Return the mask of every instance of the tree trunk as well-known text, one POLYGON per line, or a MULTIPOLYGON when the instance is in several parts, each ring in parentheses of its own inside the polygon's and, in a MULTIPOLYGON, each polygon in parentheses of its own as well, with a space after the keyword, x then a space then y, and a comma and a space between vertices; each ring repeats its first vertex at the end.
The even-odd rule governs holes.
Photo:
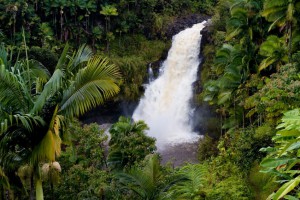
POLYGON ((51 191, 51 199, 54 200, 55 200, 54 195, 54 186, 52 182, 50 183, 51 191))
POLYGON ((293 23, 289 22, 288 35, 289 39, 288 40, 288 60, 290 64, 292 61, 292 24, 293 23))
POLYGON ((3 186, 1 186, 1 199, 5 200, 3 199, 5 199, 5 191, 3 186))
POLYGON ((63 11, 61 8, 60 13, 60 30, 61 28, 60 33, 60 39, 62 42, 63 38, 63 11))
POLYGON ((36 181, 36 200, 44 200, 43 194, 42 181, 43 180, 39 179, 36 181))
POLYGON ((32 173, 30 180, 30 200, 34 200, 34 184, 33 175, 32 173))

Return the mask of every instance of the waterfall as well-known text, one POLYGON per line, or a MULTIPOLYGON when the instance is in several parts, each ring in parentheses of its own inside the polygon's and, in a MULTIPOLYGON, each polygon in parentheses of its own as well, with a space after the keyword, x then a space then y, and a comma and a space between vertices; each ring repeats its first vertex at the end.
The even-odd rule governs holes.
POLYGON ((151 83, 154 79, 154 75, 152 67, 152 63, 150 63, 148 67, 148 77, 149 75, 148 82, 151 83))
POLYGON ((201 37, 200 32, 204 27, 205 21, 182 31, 173 37, 172 42, 172 46, 169 51, 167 59, 163 63, 158 78, 147 85, 144 96, 140 101, 138 106, 134 112, 133 117, 134 121, 143 120, 148 124, 149 128, 148 135, 156 138, 158 142, 156 142, 158 149, 162 149, 167 145, 176 144, 186 142, 191 142, 196 140, 200 137, 192 131, 192 125, 191 121, 192 111, 190 101, 193 96, 192 85, 197 79, 197 70, 200 63, 199 56, 200 45, 201 37))

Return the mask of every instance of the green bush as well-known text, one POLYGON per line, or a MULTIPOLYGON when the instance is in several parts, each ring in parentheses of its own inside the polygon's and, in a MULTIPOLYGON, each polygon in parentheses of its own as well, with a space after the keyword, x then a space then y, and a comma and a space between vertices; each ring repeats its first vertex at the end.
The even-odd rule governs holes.
POLYGON ((260 172, 261 168, 260 168, 259 164, 256 163, 251 169, 248 178, 249 176, 249 182, 252 189, 255 195, 255 198, 256 200, 267 199, 268 196, 274 191, 278 188, 278 184, 276 184, 276 183, 273 176, 269 174, 260 172))
POLYGON ((28 52, 29 59, 33 59, 38 61, 42 63, 51 73, 53 73, 55 68, 58 61, 58 55, 54 53, 50 50, 48 49, 42 48, 35 46, 34 46, 30 48, 28 52))
POLYGON ((206 200, 248 200, 253 199, 253 197, 250 189, 246 183, 243 179, 237 176, 233 176, 223 180, 215 185, 212 190, 208 191, 206 196, 206 200))
POLYGON ((218 153, 217 145, 217 141, 210 137, 211 136, 205 135, 204 137, 199 140, 198 155, 198 157, 199 161, 203 161, 211 157, 213 157, 217 155, 218 153))
POLYGON ((113 124, 109 131, 111 136, 109 144, 109 149, 108 162, 109 166, 113 169, 118 169, 129 168, 137 162, 141 161, 149 154, 153 153, 156 149, 155 143, 155 139, 146 135, 145 131, 148 130, 148 126, 142 121, 133 122, 130 118, 127 118, 122 116, 118 119, 120 120, 114 124, 113 124))

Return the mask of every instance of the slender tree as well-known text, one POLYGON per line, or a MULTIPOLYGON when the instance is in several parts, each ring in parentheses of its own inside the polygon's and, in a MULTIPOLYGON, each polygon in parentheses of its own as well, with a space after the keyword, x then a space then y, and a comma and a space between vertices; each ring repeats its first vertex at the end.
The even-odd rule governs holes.
POLYGON ((269 28, 269 32, 271 30, 277 25, 281 30, 284 29, 286 33, 286 41, 288 45, 288 48, 289 62, 291 62, 292 50, 292 40, 293 34, 292 36, 293 29, 297 24, 297 17, 299 13, 300 9, 300 2, 297 0, 290 0, 286 1, 278 0, 269 0, 264 2, 264 9, 262 13, 262 17, 263 16, 268 20, 266 21, 272 22, 272 23, 269 28))
POLYGON ((80 115, 94 107, 102 103, 107 99, 113 96, 119 91, 118 82, 120 75, 116 67, 108 63, 107 59, 100 56, 93 56, 90 48, 83 46, 72 56, 67 55, 69 47, 67 44, 50 79, 45 68, 32 61, 22 62, 18 62, 12 67, 6 66, 2 60, 0 67, 0 89, 1 93, 0 102, 0 117, 1 125, 0 154, 2 165, 11 161, 15 158, 32 166, 34 171, 36 192, 36 199, 43 199, 42 183, 39 165, 42 162, 54 162, 60 153, 61 137, 68 120, 80 115))

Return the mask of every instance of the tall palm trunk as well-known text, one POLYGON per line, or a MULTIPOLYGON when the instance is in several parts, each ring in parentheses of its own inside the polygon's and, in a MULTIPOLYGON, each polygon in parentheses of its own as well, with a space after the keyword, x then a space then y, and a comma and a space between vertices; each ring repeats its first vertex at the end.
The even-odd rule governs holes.
POLYGON ((63 38, 63 10, 61 7, 60 14, 60 39, 62 42, 63 38))
POLYGON ((30 183, 30 200, 34 200, 34 183, 33 174, 31 174, 30 183))
POLYGON ((289 22, 288 25, 288 34, 287 32, 288 36, 288 62, 291 63, 292 61, 292 22, 289 22))
POLYGON ((36 200, 43 200, 44 199, 43 194, 42 181, 39 177, 36 181, 36 200))

